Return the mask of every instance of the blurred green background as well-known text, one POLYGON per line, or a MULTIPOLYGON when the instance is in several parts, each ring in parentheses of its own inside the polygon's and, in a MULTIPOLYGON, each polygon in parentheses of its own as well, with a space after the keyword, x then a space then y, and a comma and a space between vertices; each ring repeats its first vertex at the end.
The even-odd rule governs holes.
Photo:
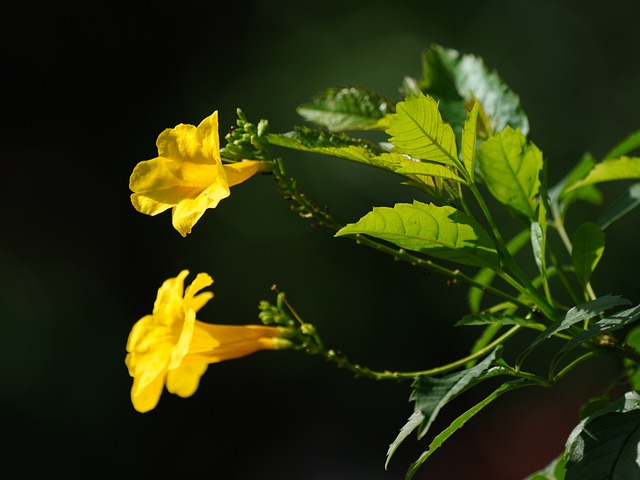
MULTIPOLYGON (((377 369, 418 370, 444 363, 466 353, 476 332, 452 327, 465 310, 465 289, 413 269, 300 220, 279 195, 272 177, 260 176, 234 188, 231 196, 204 217, 185 240, 171 227, 169 213, 153 218, 137 214, 129 203, 128 176, 137 162, 156 156, 155 139, 165 127, 198 122, 214 110, 220 111, 221 136, 235 120, 235 109, 240 106, 251 120, 269 118, 272 130, 283 132, 302 122, 294 108, 325 88, 353 84, 371 88, 396 100, 404 76, 420 76, 420 53, 433 42, 480 56, 518 93, 531 125, 531 137, 549 160, 549 177, 556 182, 586 150, 598 156, 640 125, 640 42, 637 31, 640 8, 636 1, 549 1, 436 2, 423 0, 298 2, 277 0, 214 3, 96 2, 75 5, 14 3, 3 8, 2 55, 3 102, 2 193, 5 197, 0 240, 0 410, 2 419, 1 478, 146 478, 199 476, 218 479, 397 480, 428 444, 409 437, 384 472, 384 453, 411 412, 408 384, 357 379, 317 358, 294 352, 262 352, 243 359, 210 366, 196 395, 186 400, 165 393, 155 411, 142 415, 134 411, 129 400, 130 379, 123 363, 128 332, 137 319, 150 312, 160 283, 183 269, 213 274, 215 297, 200 314, 202 320, 223 323, 257 323, 258 301, 274 298, 269 286, 277 283, 305 320, 316 325, 329 346, 343 350, 352 360, 377 369)), ((603 386, 613 366, 595 362, 552 390, 518 393, 497 402, 450 440, 421 470, 415 479, 520 479, 560 453, 583 400, 603 386)), ((390 175, 331 158, 292 155, 287 161, 302 190, 344 222, 356 220, 373 206, 408 200, 411 192, 390 175)), ((609 229, 611 240, 594 284, 597 292, 621 294, 637 302, 637 282, 629 265, 637 264, 638 214, 609 229)), ((442 426, 453 417, 443 411, 442 426)))

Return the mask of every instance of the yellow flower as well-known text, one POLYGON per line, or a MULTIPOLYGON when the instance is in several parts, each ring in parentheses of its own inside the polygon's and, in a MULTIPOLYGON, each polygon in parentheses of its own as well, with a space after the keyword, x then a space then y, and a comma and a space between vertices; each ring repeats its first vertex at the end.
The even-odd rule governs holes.
POLYGON ((131 174, 129 185, 130 190, 134 192, 131 196, 131 201, 135 209, 143 214, 156 215, 172 207, 172 224, 185 237, 207 209, 216 207, 220 200, 230 195, 230 187, 243 182, 256 173, 266 169, 266 162, 251 160, 228 164, 222 164, 218 132, 218 111, 203 120, 197 127, 191 125, 181 124, 172 129, 165 129, 157 138, 158 157, 138 163, 131 174))
POLYGON ((208 274, 199 273, 190 286, 184 289, 184 281, 189 272, 183 269, 177 277, 166 280, 159 289, 152 313, 141 318, 133 327, 128 338, 125 362, 133 381, 131 397, 134 408, 140 412, 146 412, 156 407, 165 384, 168 391, 185 398, 194 394, 198 387, 200 378, 207 369, 208 364, 245 356, 260 350, 289 348, 290 343, 286 338, 288 330, 284 328, 259 325, 220 325, 204 323, 196 319, 196 314, 213 296, 212 292, 196 293, 212 284, 213 280, 208 274))

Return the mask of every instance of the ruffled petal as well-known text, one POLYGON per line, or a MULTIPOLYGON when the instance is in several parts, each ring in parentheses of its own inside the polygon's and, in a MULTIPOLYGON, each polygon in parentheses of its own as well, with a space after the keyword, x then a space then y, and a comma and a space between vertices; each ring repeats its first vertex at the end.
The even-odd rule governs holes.
POLYGON ((158 137, 156 143, 158 150, 159 156, 179 162, 188 161, 196 163, 211 163, 209 158, 203 156, 201 140, 196 127, 188 124, 180 124, 172 129, 165 129, 158 137))
POLYGON ((198 125, 197 130, 201 142, 202 148, 203 156, 217 163, 221 163, 220 152, 219 135, 218 131, 219 127, 218 120, 218 113, 216 110, 213 114, 207 117, 198 125))
POLYGON ((147 384, 141 388, 140 379, 136 377, 134 377, 133 385, 131 391, 131 400, 134 407, 138 412, 144 413, 149 411, 156 407, 160 398, 164 384, 164 376, 157 376, 152 382, 147 384))
POLYGON ((188 397, 194 394, 198 387, 201 376, 204 374, 208 366, 207 364, 199 363, 201 364, 182 365, 173 370, 169 370, 167 375, 166 384, 167 390, 172 393, 184 398, 188 397))

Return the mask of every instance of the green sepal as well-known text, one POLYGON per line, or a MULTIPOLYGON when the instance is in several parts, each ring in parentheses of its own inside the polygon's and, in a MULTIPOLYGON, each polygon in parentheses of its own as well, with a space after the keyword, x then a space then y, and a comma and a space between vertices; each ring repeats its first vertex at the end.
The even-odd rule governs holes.
POLYGON ((394 103, 389 99, 373 91, 361 87, 349 86, 329 89, 314 97, 311 102, 299 106, 296 111, 305 119, 331 131, 387 129, 389 125, 389 115, 395 111, 394 103))

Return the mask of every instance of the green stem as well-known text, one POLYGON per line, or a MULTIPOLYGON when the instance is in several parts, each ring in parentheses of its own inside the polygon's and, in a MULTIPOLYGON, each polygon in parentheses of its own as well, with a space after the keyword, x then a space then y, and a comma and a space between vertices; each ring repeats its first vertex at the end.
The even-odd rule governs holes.
MULTIPOLYGON (((417 266, 450 278, 455 282, 461 283, 481 289, 501 299, 523 308, 527 308, 525 304, 514 297, 494 287, 485 285, 461 273, 459 269, 452 270, 431 261, 409 253, 403 249, 391 246, 378 240, 359 234, 348 237, 353 239, 358 243, 390 255, 397 260, 405 261, 417 266)), ((341 230, 342 225, 333 218, 326 209, 321 209, 298 190, 294 179, 287 176, 283 162, 280 158, 273 160, 274 166, 272 171, 281 189, 281 193, 288 199, 294 201, 297 205, 296 209, 301 216, 314 219, 318 225, 325 226, 335 231, 341 230)))
POLYGON ((515 334, 521 327, 517 325, 513 327, 490 343, 481 349, 465 357, 445 365, 426 370, 410 372, 386 371, 376 371, 360 365, 351 363, 345 355, 338 353, 333 350, 323 351, 318 350, 316 353, 322 355, 329 361, 339 366, 337 367, 348 369, 357 376, 361 376, 377 380, 412 380, 419 376, 433 376, 443 374, 451 371, 463 366, 468 362, 483 357, 496 347, 515 334))

